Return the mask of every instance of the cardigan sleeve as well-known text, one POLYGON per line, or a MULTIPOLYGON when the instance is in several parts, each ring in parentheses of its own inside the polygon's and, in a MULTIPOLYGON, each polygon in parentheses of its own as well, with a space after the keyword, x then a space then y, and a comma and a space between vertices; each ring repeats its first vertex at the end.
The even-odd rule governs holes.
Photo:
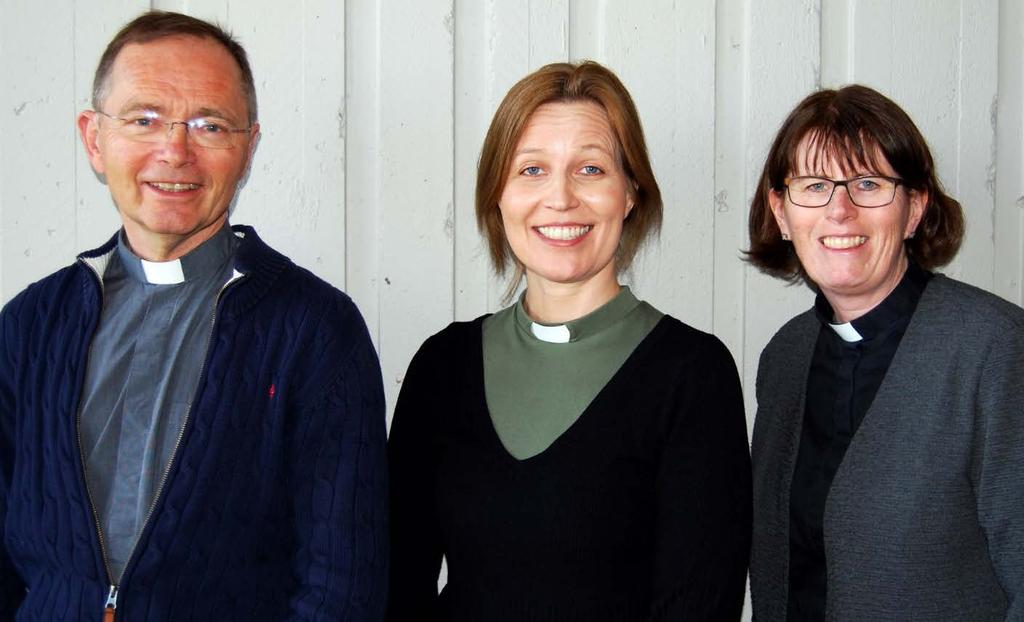
MULTIPOLYGON (((291 415, 304 432, 297 440, 300 482, 296 485, 294 537, 299 545, 292 570, 301 583, 290 599, 290 620, 344 621, 355 620, 371 622, 382 619, 386 596, 387 530, 387 497, 385 408, 379 363, 363 321, 352 305, 340 310, 348 327, 335 337, 347 350, 331 369, 334 379, 319 398, 291 415)), ((328 352, 307 352, 305 356, 322 369, 333 363, 328 352)), ((330 340, 330 329, 319 329, 321 339, 330 340)))
POLYGON ((441 373, 452 368, 441 355, 436 335, 426 342, 413 359, 405 376, 392 423, 388 446, 390 480, 392 557, 390 565, 390 583, 387 620, 391 622, 418 622, 440 619, 437 585, 443 554, 442 538, 434 500, 435 478, 438 457, 436 445, 439 403, 438 396, 451 402, 451 396, 444 395, 441 373))
POLYGON ((742 612, 751 536, 751 470, 741 387, 733 359, 723 344, 714 337, 707 336, 704 345, 681 375, 677 390, 675 424, 669 431, 657 478, 657 504, 653 596, 650 620, 739 620, 742 612))
POLYGON ((16 572, 5 546, 6 536, 4 532, 13 468, 14 449, 13 442, 15 409, 14 386, 16 371, 15 357, 12 351, 19 336, 14 326, 13 315, 9 307, 0 312, 0 619, 13 619, 15 612, 25 595, 26 586, 16 572))
POLYGON ((1024 320, 994 338, 986 356, 977 391, 976 431, 972 465, 972 482, 976 491, 979 522, 985 534, 993 567, 1007 598, 1007 620, 1024 620, 1024 476, 1024 354, 1024 320))

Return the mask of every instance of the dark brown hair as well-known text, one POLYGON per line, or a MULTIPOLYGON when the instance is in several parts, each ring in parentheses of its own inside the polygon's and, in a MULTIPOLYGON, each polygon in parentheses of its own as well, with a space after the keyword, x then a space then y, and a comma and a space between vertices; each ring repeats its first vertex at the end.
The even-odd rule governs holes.
POLYGON ((210 39, 222 45, 232 56, 239 68, 242 82, 241 86, 247 100, 248 114, 248 121, 251 126, 257 119, 257 103, 253 77, 244 48, 229 33, 219 26, 184 14, 156 10, 152 10, 142 14, 124 26, 109 43, 100 60, 94 76, 92 100, 93 108, 99 110, 109 87, 109 76, 117 56, 126 45, 147 43, 164 38, 178 36, 188 36, 210 39))
POLYGON ((478 227, 487 239, 491 258, 498 273, 502 274, 510 263, 516 267, 510 290, 514 290, 523 275, 523 267, 512 252, 506 237, 498 204, 508 179, 516 146, 531 116, 538 107, 548 103, 585 101, 596 103, 606 112, 610 127, 617 140, 620 159, 634 198, 633 208, 624 222, 622 234, 615 258, 616 270, 627 269, 645 238, 660 229, 663 205, 660 192, 651 167, 642 128, 635 105, 627 90, 613 72, 597 63, 586 61, 578 64, 556 63, 547 65, 523 78, 511 88, 497 109, 484 141, 478 166, 476 189, 476 214, 478 227))
POLYGON ((897 104, 873 89, 860 85, 850 85, 836 90, 822 90, 812 94, 799 103, 783 123, 771 147, 750 207, 749 220, 750 249, 745 251, 746 260, 767 274, 793 282, 808 279, 790 242, 783 241, 769 202, 770 192, 784 193, 784 179, 799 169, 799 147, 806 137, 812 153, 808 155, 813 166, 831 157, 846 171, 852 172, 862 167, 877 168, 877 154, 884 156, 906 188, 927 193, 928 200, 915 236, 903 242, 909 257, 924 269, 930 270, 948 264, 958 252, 964 233, 964 216, 960 203, 945 194, 935 172, 933 159, 925 140, 911 119, 897 104))

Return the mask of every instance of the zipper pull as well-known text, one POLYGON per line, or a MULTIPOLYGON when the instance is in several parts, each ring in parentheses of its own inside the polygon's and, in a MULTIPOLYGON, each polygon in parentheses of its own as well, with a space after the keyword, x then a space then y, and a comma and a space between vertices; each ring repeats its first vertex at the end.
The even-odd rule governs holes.
POLYGON ((118 587, 115 585, 111 585, 109 591, 107 599, 105 604, 103 618, 103 622, 114 622, 117 605, 118 587))

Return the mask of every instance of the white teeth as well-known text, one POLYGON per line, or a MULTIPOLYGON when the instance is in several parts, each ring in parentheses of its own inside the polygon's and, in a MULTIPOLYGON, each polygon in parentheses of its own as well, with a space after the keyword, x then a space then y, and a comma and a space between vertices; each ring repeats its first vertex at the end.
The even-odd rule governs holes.
POLYGON ((856 247, 864 244, 867 240, 867 236, 828 236, 821 239, 824 246, 831 249, 847 249, 856 247))
POLYGON ((593 226, 543 226, 536 228, 544 237, 563 241, 576 239, 589 232, 593 226))
POLYGON ((198 184, 184 183, 175 183, 153 182, 149 182, 152 186, 163 191, 174 192, 181 192, 198 189, 199 185, 198 184))

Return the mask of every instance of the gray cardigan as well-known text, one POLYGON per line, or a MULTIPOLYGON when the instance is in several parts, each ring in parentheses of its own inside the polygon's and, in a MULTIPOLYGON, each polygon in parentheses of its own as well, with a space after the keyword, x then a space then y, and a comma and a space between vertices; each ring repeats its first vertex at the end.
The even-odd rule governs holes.
MULTIPOLYGON (((828 581, 827 618, 831 620, 1024 620, 1024 310, 974 287, 937 275, 929 282, 886 375, 837 472, 826 501, 823 527, 828 581)), ((812 310, 793 318, 776 334, 761 355, 756 385, 758 406, 752 444, 754 479, 754 528, 750 576, 754 615, 758 622, 786 619, 789 554, 789 489, 800 440, 809 365, 820 326, 812 310)))

